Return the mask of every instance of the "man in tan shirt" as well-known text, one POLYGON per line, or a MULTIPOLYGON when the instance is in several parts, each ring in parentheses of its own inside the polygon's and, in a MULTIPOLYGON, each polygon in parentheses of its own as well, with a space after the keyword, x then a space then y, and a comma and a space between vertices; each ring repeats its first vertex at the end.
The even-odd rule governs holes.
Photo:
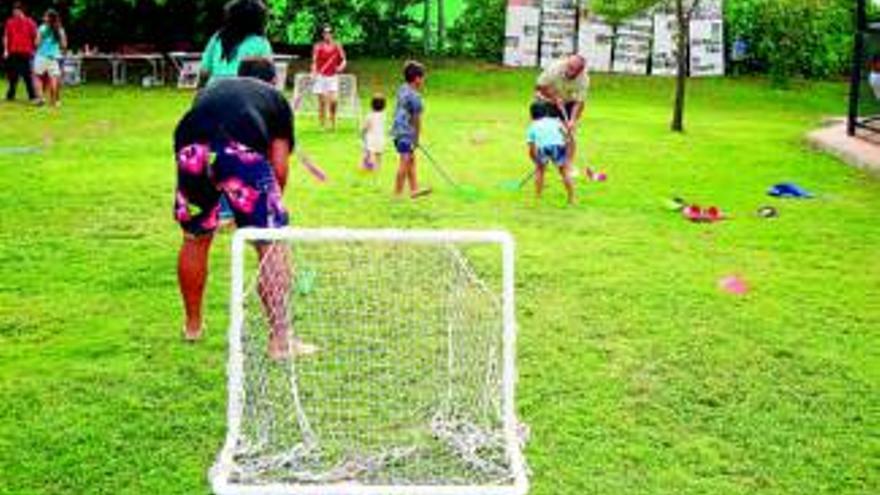
POLYGON ((573 163, 576 149, 574 138, 577 126, 584 110, 584 105, 589 85, 586 59, 580 55, 572 55, 556 61, 547 66, 537 80, 536 89, 536 98, 540 101, 547 103, 554 115, 562 119, 568 131, 570 140, 569 163, 573 163))

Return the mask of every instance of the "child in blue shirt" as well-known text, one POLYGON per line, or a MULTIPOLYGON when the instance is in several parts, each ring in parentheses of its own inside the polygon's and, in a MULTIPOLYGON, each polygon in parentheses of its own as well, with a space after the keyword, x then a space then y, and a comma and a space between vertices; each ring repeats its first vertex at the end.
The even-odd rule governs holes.
POLYGON ((419 62, 410 61, 405 64, 403 73, 405 82, 400 88, 397 94, 397 105, 395 110, 392 131, 395 147, 400 157, 400 162, 395 181, 394 194, 399 197, 403 192, 404 186, 409 183, 410 197, 414 199, 431 193, 431 188, 419 188, 417 179, 415 151, 419 146, 422 128, 422 117, 424 110, 424 105, 419 91, 423 86, 426 75, 425 69, 419 62))
POLYGON ((527 132, 527 140, 529 147, 529 155, 536 168, 535 178, 536 194, 540 200, 544 185, 544 176, 547 164, 552 162, 559 170, 567 195, 568 204, 574 204, 575 198, 571 167, 569 160, 569 138, 567 130, 561 120, 552 116, 547 104, 542 102, 536 102, 531 105, 530 110, 532 121, 527 132))

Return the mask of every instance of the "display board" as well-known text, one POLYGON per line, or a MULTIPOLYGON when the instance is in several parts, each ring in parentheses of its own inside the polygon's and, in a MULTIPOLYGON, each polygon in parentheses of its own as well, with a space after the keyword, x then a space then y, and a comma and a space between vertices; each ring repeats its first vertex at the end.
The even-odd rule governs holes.
POLYGON ((511 0, 508 5, 506 22, 504 60, 504 64, 508 66, 521 66, 532 67, 538 65, 538 53, 539 31, 541 9, 539 0, 511 0))
MULTIPOLYGON (((591 11, 589 0, 579 2, 571 0, 510 0, 508 5, 507 36, 504 63, 511 66, 543 66, 551 61, 572 53, 579 53, 587 59, 591 71, 670 76, 676 73, 676 40, 678 25, 671 4, 657 6, 623 22, 616 26, 611 25, 591 11)), ((690 27, 689 68, 690 76, 715 76, 725 74, 722 0, 702 0, 693 14, 690 27)))
POLYGON ((689 68, 691 76, 716 76, 724 74, 723 14, 721 0, 702 0, 692 17, 690 25, 690 59, 689 68))
POLYGON ((578 28, 577 22, 578 10, 578 3, 574 0, 543 0, 541 4, 540 27, 540 66, 545 66, 561 57, 575 53, 578 28))
POLYGON ((599 17, 595 16, 588 9, 582 9, 580 13, 577 53, 585 57, 591 71, 604 72, 610 72, 612 68, 611 64, 614 39, 614 30, 599 17))
POLYGON ((626 21, 617 28, 614 38, 614 46, 612 68, 612 72, 647 75, 649 68, 648 61, 651 55, 651 42, 653 34, 653 21, 651 15, 642 15, 626 21))

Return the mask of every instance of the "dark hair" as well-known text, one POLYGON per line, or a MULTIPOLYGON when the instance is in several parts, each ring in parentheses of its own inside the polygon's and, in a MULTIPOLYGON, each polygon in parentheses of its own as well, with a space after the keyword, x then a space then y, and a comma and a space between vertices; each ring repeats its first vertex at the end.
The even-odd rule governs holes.
POLYGON ((224 6, 224 25, 218 34, 222 45, 222 58, 228 61, 234 57, 240 44, 248 37, 253 35, 264 36, 267 22, 267 10, 265 4, 260 0, 232 0, 224 6))
POLYGON ((255 57, 243 59, 240 63, 237 74, 240 77, 249 77, 258 79, 270 84, 274 83, 277 75, 275 66, 273 62, 266 58, 255 57))
POLYGON ((533 102, 530 107, 530 114, 532 119, 536 120, 548 117, 549 113, 547 104, 543 102, 533 102))
POLYGON ((45 13, 45 15, 48 19, 48 24, 56 41, 60 44, 62 40, 61 37, 61 21, 60 16, 56 10, 49 8, 45 13))
POLYGON ((21 1, 17 1, 12 4, 12 10, 20 10, 24 12, 26 10, 25 8, 25 4, 21 1))
POLYGON ((423 78, 425 74, 425 69, 423 65, 416 61, 413 60, 406 62, 403 73, 405 81, 408 83, 412 83, 414 81, 419 78, 423 78))
POLYGON ((383 95, 378 95, 378 94, 373 96, 371 103, 371 107, 374 112, 380 112, 384 110, 386 106, 386 100, 383 95))

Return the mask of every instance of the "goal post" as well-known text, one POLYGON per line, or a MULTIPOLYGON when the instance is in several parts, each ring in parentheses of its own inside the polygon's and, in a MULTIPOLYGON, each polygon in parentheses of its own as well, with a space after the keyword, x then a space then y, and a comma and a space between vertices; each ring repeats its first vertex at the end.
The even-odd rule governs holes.
POLYGON ((515 409, 515 369, 514 240, 503 231, 286 229, 241 229, 233 236, 228 371, 227 438, 209 475, 214 492, 223 495, 524 495, 529 489, 515 409), (272 320, 266 300, 283 301, 291 338, 318 346, 315 355, 294 355, 285 361, 272 361, 265 350, 272 320), (283 253, 284 264, 262 265, 250 245, 283 253), (283 297, 268 296, 273 286, 265 280, 282 280, 283 297))
MULTIPOLYGON (((338 74, 339 88, 337 104, 337 118, 352 118, 359 127, 361 119, 361 105, 357 77, 353 74, 338 74)), ((303 72, 295 74, 292 104, 295 114, 317 115, 319 110, 318 96, 314 93, 315 75, 303 72)))

